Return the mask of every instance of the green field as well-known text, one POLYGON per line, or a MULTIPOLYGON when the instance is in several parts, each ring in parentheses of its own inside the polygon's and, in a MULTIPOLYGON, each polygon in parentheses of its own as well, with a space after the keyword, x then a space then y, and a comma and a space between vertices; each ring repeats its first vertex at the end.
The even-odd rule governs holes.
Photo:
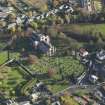
MULTIPOLYGON (((0 65, 4 63, 4 62, 8 60, 8 55, 7 51, 4 51, 0 52, 0 65)), ((10 59, 18 58, 19 57, 19 53, 13 52, 15 53, 10 53, 10 59)))
POLYGON ((70 56, 65 56, 67 57, 50 57, 52 58, 45 57, 41 57, 43 58, 39 59, 39 63, 27 66, 31 68, 31 70, 35 72, 35 71, 45 73, 49 72, 47 71, 51 69, 54 70, 57 74, 57 78, 60 78, 58 77, 62 75, 58 73, 61 71, 64 76, 71 75, 74 73, 75 76, 77 76, 83 72, 84 70, 84 66, 77 60, 70 56))
POLYGON ((0 52, 0 65, 4 63, 7 59, 7 52, 6 51, 4 52, 0 52))
POLYGON ((100 33, 105 34, 105 24, 104 23, 102 24, 73 24, 65 26, 64 25, 64 30, 68 31, 77 32, 78 33, 79 32, 81 34, 88 34, 90 32, 93 34, 97 32, 102 32, 100 33))
POLYGON ((0 69, 0 91, 4 93, 6 98, 13 97, 17 96, 16 95, 16 87, 19 87, 21 83, 26 81, 20 73, 18 68, 16 68, 4 67, 0 69))
MULTIPOLYGON (((80 62, 72 57, 69 56, 65 57, 52 57, 50 58, 45 56, 45 57, 38 58, 36 59, 37 63, 31 65, 27 64, 25 65, 29 68, 30 68, 33 73, 36 72, 46 73, 47 74, 49 70, 53 70, 54 72, 54 74, 50 77, 45 76, 37 77, 34 79, 38 79, 44 82, 52 91, 52 92, 56 93, 68 87, 69 86, 67 78, 68 77, 72 75, 77 76, 81 74, 84 70, 84 68, 82 64, 80 64, 80 62), (59 81, 63 80, 61 79, 63 78, 66 80, 63 82, 63 86, 59 81)), ((24 77, 25 75, 18 66, 16 67, 4 67, 0 69, 0 91, 4 93, 7 99, 9 97, 14 97, 18 96, 17 91, 18 88, 20 90, 18 90, 21 94, 21 89, 23 86, 23 94, 26 89, 27 91, 27 88, 26 87, 24 91, 24 85, 22 84, 26 84, 28 80, 24 77)), ((78 25, 73 25, 65 26, 65 29, 68 31, 73 30, 71 31, 75 31, 76 30, 77 32, 80 31, 80 33, 83 33, 87 31, 88 30, 90 31, 91 29, 96 27, 97 29, 95 30, 102 31, 103 33, 105 32, 104 28, 104 24, 98 25, 98 26, 93 24, 91 25, 85 25, 82 24, 78 25), (99 26, 100 28, 99 30, 98 28, 99 26)), ((0 64, 4 63, 7 59, 7 53, 8 52, 4 51, 0 53, 0 64)), ((18 58, 19 54, 14 52, 10 54, 11 58, 18 58)))
MULTIPOLYGON (((16 95, 16 90, 20 85, 22 83, 26 81, 23 76, 19 68, 18 67, 14 67, 2 66, 4 67, 0 67, 0 92, 4 92, 2 93, 6 95, 3 95, 7 98, 11 97, 15 97, 16 95)), ((7 61, 7 52, 5 51, 1 52, 0 53, 0 65, 1 65, 7 61)), ((18 54, 19 53, 14 53, 10 55, 10 57, 11 59, 17 56, 18 54)))
POLYGON ((64 82, 66 83, 63 84, 62 82, 62 84, 58 83, 56 85, 56 83, 52 85, 47 85, 50 90, 55 94, 58 93, 63 90, 69 87, 69 83, 64 82))
MULTIPOLYGON (((32 72, 47 73, 48 73, 49 70, 54 70, 54 74, 50 77, 45 77, 45 75, 44 75, 41 77, 36 77, 36 79, 38 79, 44 82, 52 91, 53 92, 55 93, 61 91, 61 90, 66 88, 70 85, 67 82, 67 80, 64 81, 63 86, 62 83, 58 83, 60 82, 58 81, 62 79, 61 73, 59 72, 62 72, 62 74, 66 80, 66 76, 69 76, 73 74, 73 72, 75 76, 77 76, 82 73, 84 69, 83 65, 80 64, 79 61, 78 61, 71 57, 67 57, 51 58, 50 59, 47 57, 43 57, 39 59, 36 59, 37 61, 38 62, 32 65, 29 65, 28 63, 27 67, 31 69, 32 72)), ((21 73, 21 69, 17 66, 18 67, 6 67, 8 66, 1 68, 0 71, 0 91, 4 92, 6 97, 8 98, 9 97, 13 97, 17 96, 17 89, 19 88, 20 88, 20 90, 19 90, 21 93, 21 89, 20 87, 21 87, 25 86, 22 84, 26 83, 24 84, 28 83, 25 81, 30 81, 23 77, 26 75, 23 71, 23 69, 21 73)), ((6 52, 2 52, 1 54, 0 52, 0 60, 1 58, 0 62, 2 64, 6 59, 6 52)), ((16 54, 17 53, 11 53, 14 54, 10 56, 12 56, 16 54)), ((25 91, 24 89, 23 91, 25 91)), ((34 86, 34 83, 33 84, 34 86)))
POLYGON ((68 57, 70 56, 66 57, 60 57, 56 58, 55 56, 54 58, 42 57, 43 58, 39 59, 39 63, 35 65, 33 65, 27 66, 31 68, 31 70, 35 72, 35 71, 43 73, 48 73, 49 69, 50 70, 54 71, 54 75, 53 72, 51 77, 48 77, 44 76, 40 78, 40 77, 38 78, 46 84, 53 93, 56 93, 68 87, 69 85, 69 81, 68 83, 67 77, 71 76, 73 74, 74 76, 78 76, 84 71, 84 67, 81 63, 80 65, 80 62, 72 57, 68 57), (65 80, 66 81, 62 81, 61 83, 62 77, 63 76, 65 80))

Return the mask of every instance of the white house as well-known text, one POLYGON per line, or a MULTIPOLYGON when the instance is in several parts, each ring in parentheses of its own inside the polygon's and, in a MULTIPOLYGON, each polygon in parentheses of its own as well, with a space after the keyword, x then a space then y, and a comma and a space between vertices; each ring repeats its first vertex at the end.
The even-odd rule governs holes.
POLYGON ((40 41, 42 41, 48 44, 49 46, 50 42, 50 37, 48 35, 44 36, 46 35, 41 35, 40 37, 40 41))
POLYGON ((38 92, 34 93, 33 92, 30 96, 30 100, 33 102, 37 101, 40 96, 40 93, 38 92))
POLYGON ((90 75, 89 77, 89 81, 92 83, 96 83, 98 79, 99 78, 95 75, 90 75))
POLYGON ((89 55, 89 52, 87 51, 83 48, 81 48, 79 52, 79 54, 81 57, 85 57, 89 55))

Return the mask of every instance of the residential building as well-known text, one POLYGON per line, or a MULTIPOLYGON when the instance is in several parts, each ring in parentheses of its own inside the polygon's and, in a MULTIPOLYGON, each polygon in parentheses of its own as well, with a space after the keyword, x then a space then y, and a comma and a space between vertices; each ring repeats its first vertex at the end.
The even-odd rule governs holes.
POLYGON ((50 37, 48 35, 44 34, 37 33, 33 32, 33 34, 31 38, 31 40, 33 44, 32 44, 35 49, 36 50, 42 53, 48 54, 50 56, 54 55, 56 51, 56 48, 51 44, 50 37))
POLYGON ((18 103, 13 100, 7 100, 6 103, 6 105, 20 105, 18 103))
POLYGON ((97 99, 100 104, 104 105, 105 103, 105 85, 101 86, 97 88, 93 91, 93 96, 97 99))
POLYGON ((19 105, 31 105, 29 101, 22 101, 24 102, 20 102, 19 105))
POLYGON ((90 75, 89 77, 89 81, 94 84, 95 83, 97 82, 98 78, 96 75, 90 75))
POLYGON ((90 12, 92 12, 92 0, 80 0, 81 6, 83 8, 87 11, 90 12))
POLYGON ((40 96, 40 92, 35 92, 37 93, 33 93, 30 95, 30 99, 32 103, 33 102, 37 101, 40 96))
POLYGON ((96 62, 100 63, 104 63, 105 61, 105 50, 102 49, 102 50, 96 53, 96 62))
POLYGON ((79 55, 82 57, 87 57, 89 55, 88 51, 87 51, 83 48, 81 48, 79 52, 79 55))

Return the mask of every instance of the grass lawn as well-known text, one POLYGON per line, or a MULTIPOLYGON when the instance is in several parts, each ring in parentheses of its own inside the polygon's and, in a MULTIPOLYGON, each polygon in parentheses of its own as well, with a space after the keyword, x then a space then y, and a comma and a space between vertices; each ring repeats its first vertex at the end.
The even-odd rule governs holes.
POLYGON ((61 103, 64 105, 80 105, 77 101, 73 99, 74 98, 68 95, 65 96, 62 96, 61 99, 61 103))
POLYGON ((61 84, 57 83, 59 84, 48 85, 49 89, 55 94, 67 88, 68 86, 69 88, 69 84, 68 83, 64 84, 61 84))
MULTIPOLYGON (((45 74, 43 79, 43 77, 41 77, 41 80, 44 80, 45 84, 47 82, 51 82, 51 78, 54 81, 61 80, 61 75, 60 71, 62 71, 62 73, 65 77, 74 73, 74 75, 78 75, 82 73, 84 69, 83 65, 80 64, 79 61, 78 61, 71 57, 67 57, 51 58, 49 60, 49 58, 45 56, 46 57, 39 58, 41 59, 36 59, 37 63, 36 63, 32 65, 24 65, 31 68, 33 73, 34 72, 48 73, 49 70, 52 69, 54 70, 56 74, 55 74, 51 77, 45 78, 45 74)), ((9 67, 5 67, 1 69, 0 70, 0 91, 4 92, 6 97, 8 98, 9 97, 14 97, 16 96, 15 92, 16 92, 17 87, 21 85, 21 83, 26 82, 26 81, 23 76, 20 72, 20 69, 18 68, 9 67)), ((47 84, 48 87, 51 88, 52 92, 56 93, 68 87, 70 85, 67 83, 63 84, 59 83, 54 83, 52 84, 47 84)), ((6 59, 7 61, 7 52, 1 52, 0 55, 0 64, 2 64, 6 59)), ((17 53, 12 53, 11 56, 11 58, 17 57, 20 55, 17 53)), ((21 92, 21 89, 20 90, 21 92)))
POLYGON ((50 77, 45 77, 45 76, 40 78, 40 77, 38 78, 46 84, 53 93, 56 93, 68 87, 69 85, 68 81, 65 79, 66 80, 62 83, 57 81, 61 80, 61 78, 62 78, 60 73, 59 72, 60 68, 61 69, 64 76, 66 79, 66 76, 74 74, 76 76, 80 75, 84 70, 84 69, 83 65, 78 62, 80 61, 73 59, 75 58, 70 57, 66 57, 52 58, 49 59, 48 57, 44 57, 40 59, 39 58, 39 63, 34 65, 30 65, 29 67, 31 67, 32 71, 35 72, 48 73, 48 70, 54 70, 54 74, 50 77))
POLYGON ((29 66, 33 72, 35 72, 48 73, 48 72, 50 69, 55 71, 57 74, 57 75, 54 76, 54 79, 56 78, 55 76, 57 76, 57 80, 59 77, 59 75, 62 75, 59 73, 61 69, 62 73, 63 71, 63 75, 65 75, 65 76, 73 74, 73 73, 77 76, 83 72, 84 70, 84 66, 77 60, 72 57, 68 56, 66 57, 57 57, 59 58, 56 57, 52 58, 44 57, 38 60, 40 61, 36 64, 30 65, 29 66))
POLYGON ((49 62, 52 67, 53 68, 54 68, 59 72, 61 70, 64 76, 70 75, 74 73, 76 77, 77 76, 80 74, 84 71, 84 66, 77 60, 72 57, 68 56, 66 57, 61 57, 55 58, 57 57, 50 59, 50 61, 49 62))
POLYGON ((4 52, 0 52, 0 65, 4 63, 7 59, 7 52, 6 51, 4 52))
POLYGON ((0 70, 0 91, 4 92, 6 97, 6 98, 11 97, 15 97, 16 96, 15 92, 15 88, 16 89, 18 85, 21 85, 19 84, 25 81, 26 81, 20 73, 18 68, 15 68, 5 67, 1 69, 0 70))
POLYGON ((64 27, 64 29, 68 31, 77 32, 78 33, 79 32, 81 34, 85 34, 91 32, 94 34, 96 32, 101 32, 103 35, 105 32, 105 24, 104 23, 102 24, 71 24, 64 27))

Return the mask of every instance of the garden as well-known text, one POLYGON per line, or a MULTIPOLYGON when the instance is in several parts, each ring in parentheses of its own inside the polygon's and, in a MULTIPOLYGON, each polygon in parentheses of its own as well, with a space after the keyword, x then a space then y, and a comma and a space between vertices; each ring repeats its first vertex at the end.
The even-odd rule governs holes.
MULTIPOLYGON (((0 91, 4 93, 7 99, 9 97, 13 98, 22 94, 24 95, 28 94, 27 93, 28 90, 30 92, 33 85, 35 85, 36 81, 39 80, 45 83, 48 87, 53 93, 56 93, 68 87, 70 83, 70 77, 73 75, 75 78, 81 74, 84 70, 84 66, 77 60, 70 56, 68 57, 51 57, 43 56, 40 58, 34 57, 35 59, 35 63, 31 64, 28 63, 24 65, 31 70, 30 71, 33 73, 33 74, 37 72, 37 73, 41 73, 41 76, 38 76, 30 78, 27 73, 22 70, 23 69, 16 65, 14 66, 16 67, 9 65, 11 66, 5 66, 1 68, 0 69, 0 91), (26 93, 26 94, 23 93, 27 92, 26 93), (24 90, 21 90, 22 89, 24 90)), ((0 53, 0 64, 4 63, 7 59, 7 52, 3 51, 5 52, 0 53)), ((13 53, 12 51, 11 55, 11 59, 14 58, 14 57, 18 59, 19 55, 19 53, 13 53)))
MULTIPOLYGON (((31 54, 30 53, 30 57, 34 59, 34 63, 31 64, 29 61, 24 63, 25 62, 21 62, 28 68, 29 68, 32 73, 41 73, 41 75, 39 76, 34 77, 34 79, 29 77, 27 73, 23 71, 20 67, 16 65, 15 67, 13 66, 6 66, 0 69, 0 91, 4 93, 2 94, 7 94, 4 96, 9 97, 15 97, 21 95, 21 94, 25 95, 29 94, 26 92, 29 91, 30 93, 32 86, 37 82, 35 81, 39 80, 45 83, 53 93, 56 93, 68 87, 75 79, 76 78, 83 73, 85 69, 83 65, 74 57, 70 55, 66 55, 69 50, 76 49, 80 48, 80 47, 85 45, 88 42, 80 42, 75 39, 71 38, 68 38, 65 34, 65 33, 60 32, 60 34, 57 30, 53 29, 49 29, 48 31, 52 38, 53 39, 52 42, 57 48, 57 52, 60 53, 61 53, 60 56, 49 57, 45 55, 41 56, 42 57, 37 57, 35 54, 31 56, 31 54), (68 47, 71 49, 66 49, 64 48, 68 47), (18 92, 16 91, 20 91, 20 93, 18 92), (26 87, 28 88, 23 88, 26 87)), ((104 29, 104 24, 94 25, 93 23, 92 25, 84 24, 85 25, 79 24, 81 25, 69 25, 65 26, 66 31, 70 31, 70 29, 77 32, 80 31, 81 34, 83 34, 87 31, 84 31, 87 29, 90 31, 94 28, 96 27, 98 29, 95 31, 102 31, 100 32, 104 33, 103 27, 104 29), (83 29, 84 26, 84 30, 83 29), (98 28, 99 27, 101 28, 98 28)), ((4 63, 7 59, 7 51, 4 51, 0 52, 0 64, 4 63)), ((11 52, 10 56, 11 60, 12 58, 16 58, 18 60, 21 54, 21 52, 11 52)), ((1 47, 5 44, 1 42, 1 47)))

